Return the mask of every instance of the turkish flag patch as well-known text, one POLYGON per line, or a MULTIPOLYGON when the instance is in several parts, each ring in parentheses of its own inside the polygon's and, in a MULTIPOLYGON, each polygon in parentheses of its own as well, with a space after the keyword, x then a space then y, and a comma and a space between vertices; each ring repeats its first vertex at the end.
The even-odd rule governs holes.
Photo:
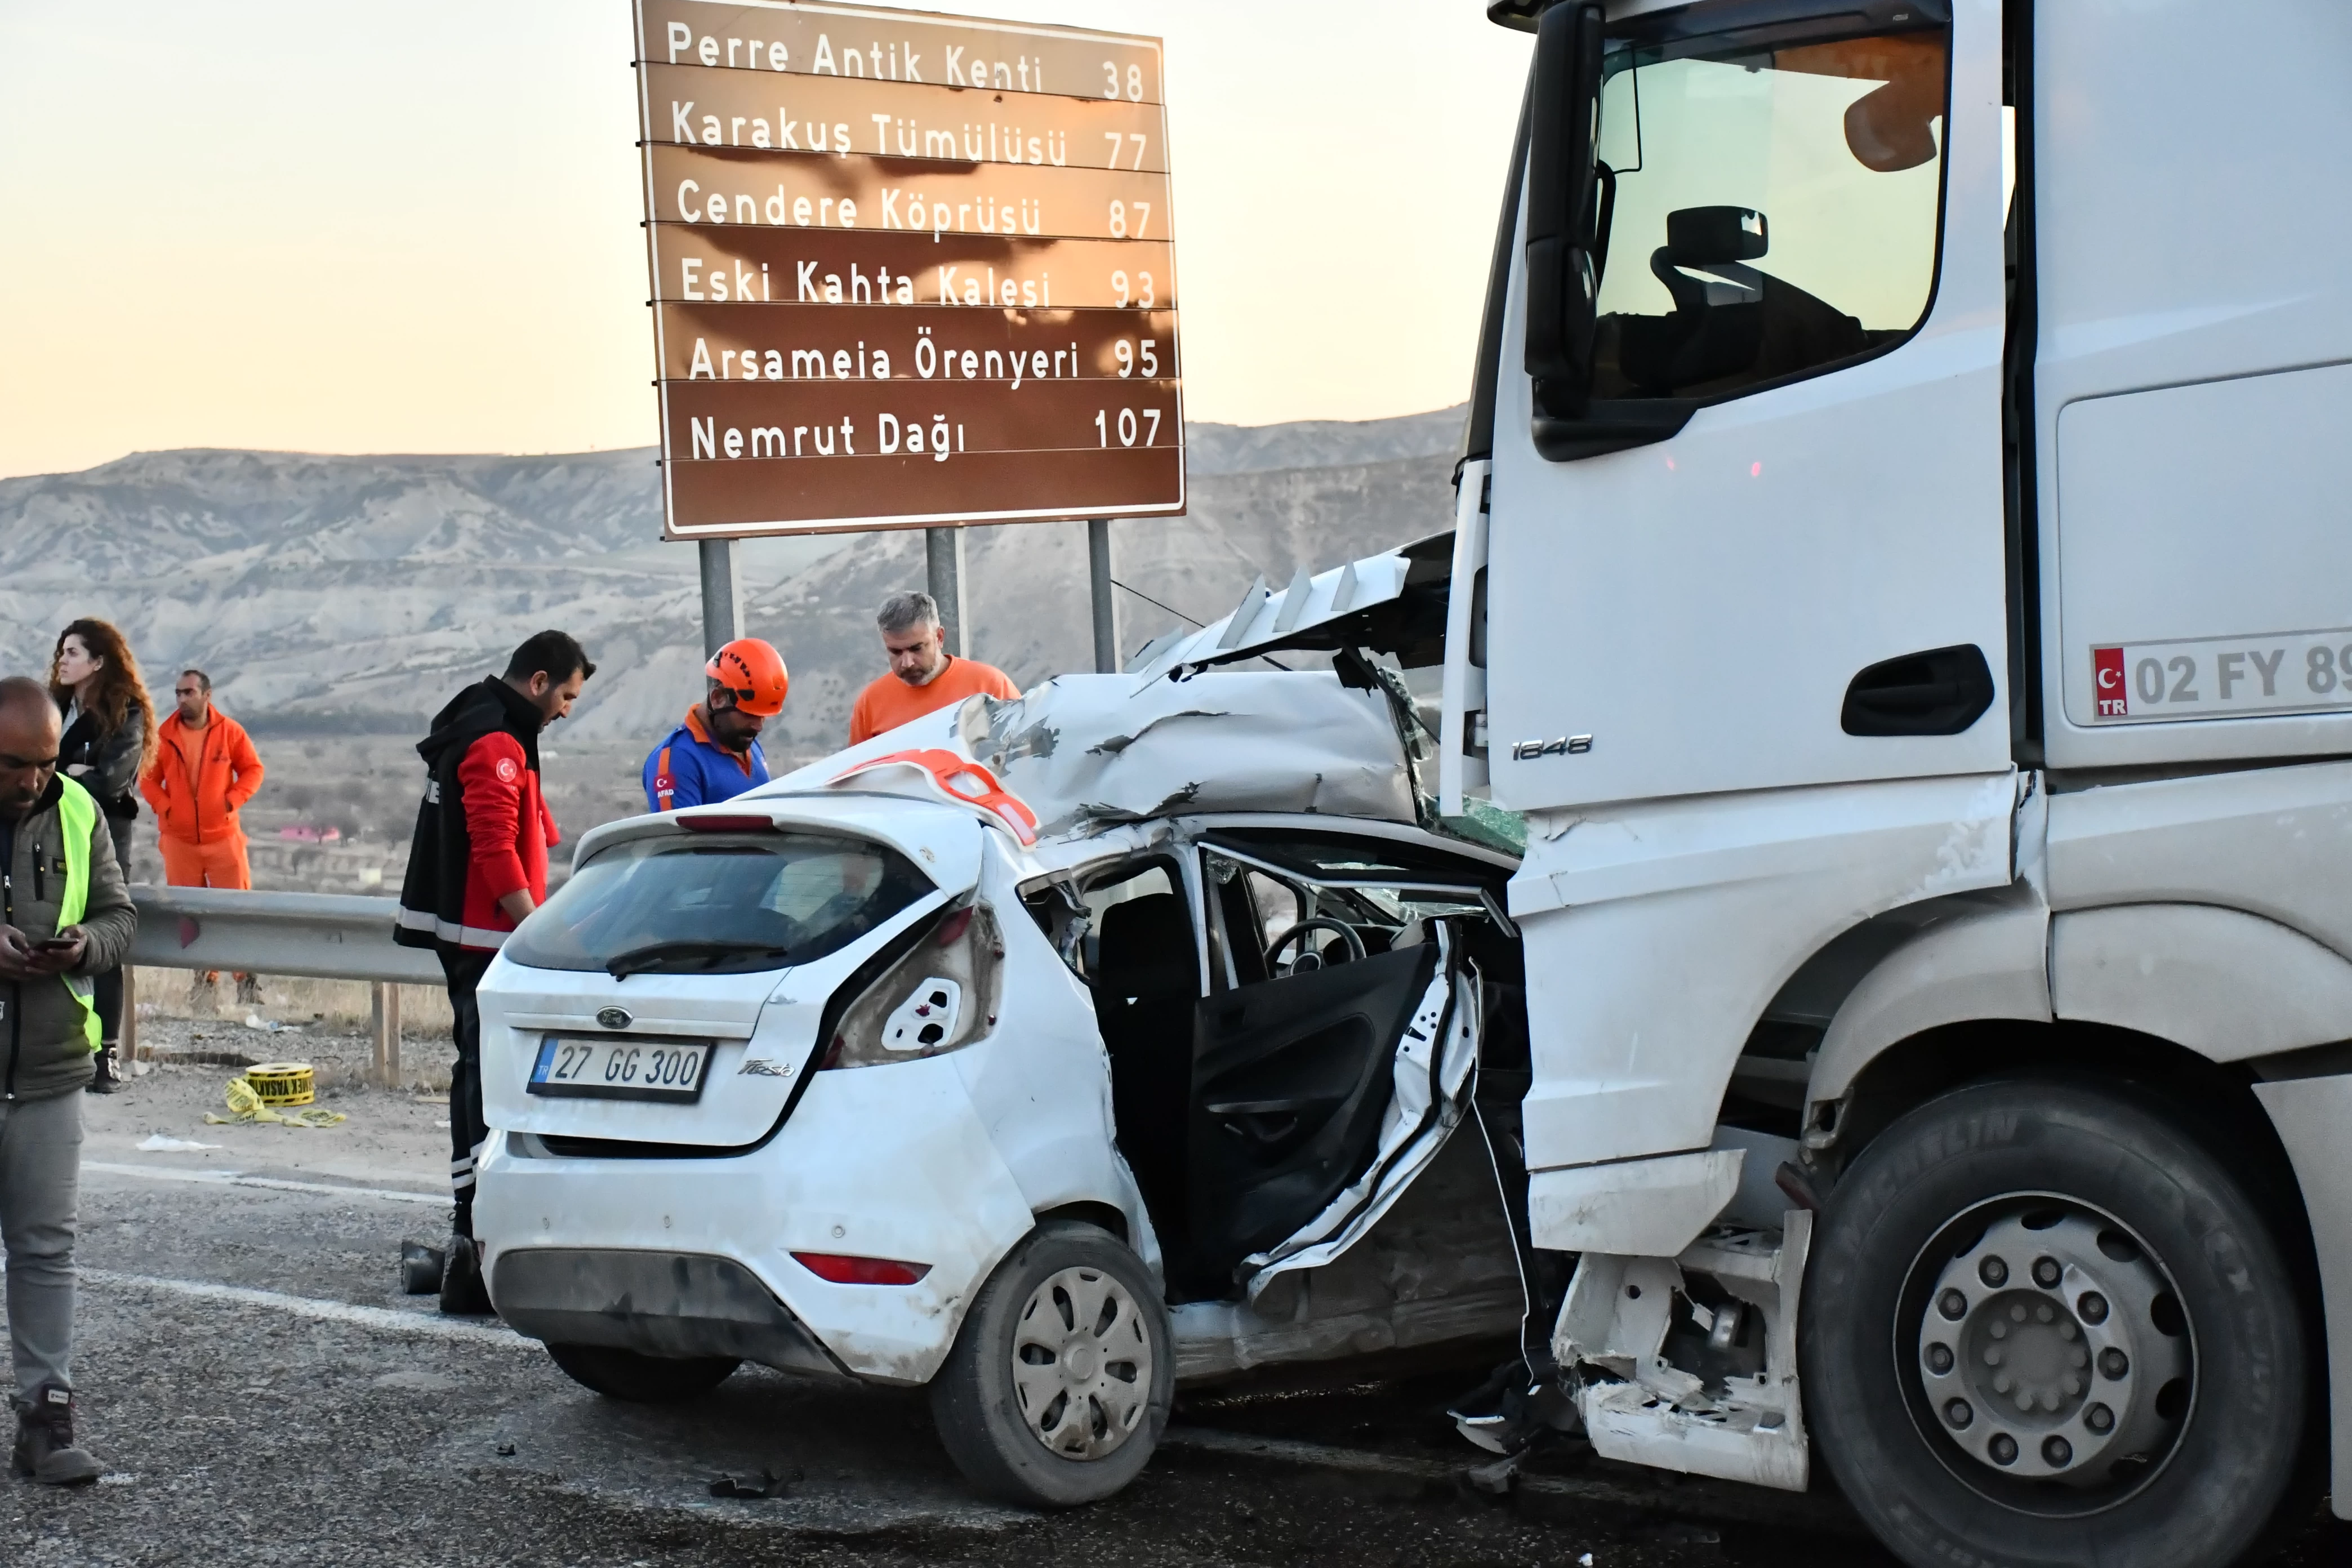
POLYGON ((509 758, 501 758, 496 763, 495 772, 498 778, 504 784, 512 784, 518 781, 520 771, 516 762, 509 758))

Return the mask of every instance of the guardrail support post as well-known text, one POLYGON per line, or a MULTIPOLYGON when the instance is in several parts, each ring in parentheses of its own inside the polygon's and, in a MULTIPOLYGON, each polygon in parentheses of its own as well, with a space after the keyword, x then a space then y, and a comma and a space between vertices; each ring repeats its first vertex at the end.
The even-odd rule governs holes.
POLYGON ((398 1089, 402 1083, 400 988, 396 983, 375 982, 372 987, 373 1059, 370 1079, 377 1088, 398 1089))

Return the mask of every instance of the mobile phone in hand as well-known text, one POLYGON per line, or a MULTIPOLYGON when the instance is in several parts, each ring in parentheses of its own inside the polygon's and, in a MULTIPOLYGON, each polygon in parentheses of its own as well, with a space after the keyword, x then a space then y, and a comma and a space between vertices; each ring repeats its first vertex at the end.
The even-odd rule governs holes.
POLYGON ((53 937, 37 943, 34 951, 45 952, 59 952, 71 951, 77 944, 75 938, 53 937))

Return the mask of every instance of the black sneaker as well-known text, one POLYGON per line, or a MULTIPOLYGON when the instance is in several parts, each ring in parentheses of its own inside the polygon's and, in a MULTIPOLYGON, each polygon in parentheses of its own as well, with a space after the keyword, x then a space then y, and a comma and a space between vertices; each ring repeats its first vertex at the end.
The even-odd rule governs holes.
POLYGON ((440 1282, 439 1309, 444 1315, 468 1316, 490 1316, 496 1313, 482 1277, 477 1243, 471 1237, 453 1236, 447 1243, 445 1269, 440 1282))
POLYGON ((53 1384, 44 1384, 29 1398, 15 1401, 18 1420, 12 1458, 14 1473, 45 1485, 73 1487, 89 1485, 100 1478, 102 1467, 89 1452, 74 1445, 73 1396, 69 1391, 53 1384))

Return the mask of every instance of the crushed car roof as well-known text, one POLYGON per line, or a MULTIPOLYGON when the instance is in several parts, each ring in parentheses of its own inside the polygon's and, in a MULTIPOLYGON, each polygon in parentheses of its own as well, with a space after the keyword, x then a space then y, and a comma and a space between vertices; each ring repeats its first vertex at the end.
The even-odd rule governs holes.
MULTIPOLYGON (((847 769, 904 751, 945 750, 982 764, 1034 815, 1040 840, 1080 839, 1112 827, 1179 815, 1234 812, 1297 813, 1414 824, 1414 795, 1395 723, 1380 694, 1346 687, 1331 673, 1298 672, 1209 672, 1181 680, 1089 674, 1058 676, 1011 702, 977 696, 784 775, 751 795, 771 796, 829 790, 847 769)), ((888 769, 860 773, 849 787, 939 798, 918 769, 888 769)))

